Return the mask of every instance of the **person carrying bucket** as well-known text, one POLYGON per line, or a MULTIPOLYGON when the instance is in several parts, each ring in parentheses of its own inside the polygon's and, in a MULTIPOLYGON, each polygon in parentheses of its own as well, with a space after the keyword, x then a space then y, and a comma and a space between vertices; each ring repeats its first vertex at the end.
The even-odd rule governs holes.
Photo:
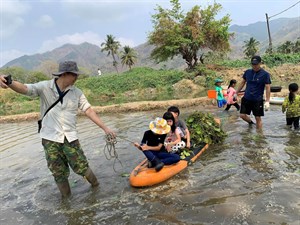
POLYGON ((217 93, 216 100, 217 98, 217 104, 219 108, 220 108, 224 107, 227 103, 227 102, 224 97, 223 92, 223 87, 222 89, 221 85, 223 82, 223 80, 219 78, 218 77, 215 81, 215 89, 217 93))

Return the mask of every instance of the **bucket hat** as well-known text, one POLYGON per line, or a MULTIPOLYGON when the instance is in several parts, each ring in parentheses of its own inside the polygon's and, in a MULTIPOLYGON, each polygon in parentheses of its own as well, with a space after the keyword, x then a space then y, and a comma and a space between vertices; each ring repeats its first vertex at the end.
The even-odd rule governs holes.
POLYGON ((215 83, 222 83, 224 81, 222 79, 218 78, 216 80, 215 78, 215 83))
POLYGON ((158 117, 155 120, 150 122, 149 126, 150 130, 156 134, 166 134, 170 132, 171 127, 168 125, 166 120, 162 118, 158 117))
POLYGON ((78 75, 80 74, 79 70, 77 66, 77 63, 73 61, 63 61, 65 62, 60 62, 59 64, 59 68, 57 73, 53 73, 54 76, 58 76, 64 73, 68 73, 66 72, 73 73, 78 75))

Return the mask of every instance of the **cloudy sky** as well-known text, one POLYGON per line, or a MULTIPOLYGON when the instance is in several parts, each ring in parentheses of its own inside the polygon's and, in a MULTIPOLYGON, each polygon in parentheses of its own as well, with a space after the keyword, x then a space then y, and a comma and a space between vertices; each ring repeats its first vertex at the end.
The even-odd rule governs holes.
MULTIPOLYGON (((146 42, 148 33, 152 31, 151 15, 155 13, 155 9, 157 4, 164 7, 169 7, 169 1, 161 0, 53 0, 0 0, 1 20, 1 24, 0 35, 1 39, 0 52, 0 66, 14 59, 23 55, 30 55, 50 51, 66 43, 79 44, 83 42, 88 42, 99 45, 103 42, 107 34, 111 34, 124 45, 128 45, 133 47, 146 42)), ((232 24, 245 25, 266 20, 265 13, 270 16, 275 15, 295 4, 295 6, 283 13, 271 19, 283 17, 291 18, 300 16, 300 4, 296 4, 300 0, 215 0, 223 5, 223 9, 220 15, 230 14, 232 20, 232 24)), ((213 2, 208 0, 180 0, 185 13, 195 5, 199 5, 205 7, 213 2)))

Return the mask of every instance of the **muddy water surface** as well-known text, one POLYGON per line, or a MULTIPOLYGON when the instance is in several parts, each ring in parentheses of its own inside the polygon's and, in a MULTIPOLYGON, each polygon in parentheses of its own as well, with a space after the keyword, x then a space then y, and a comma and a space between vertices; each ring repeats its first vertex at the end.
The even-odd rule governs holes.
MULTIPOLYGON (((249 126, 239 119, 234 109, 228 113, 219 111, 214 114, 222 119, 222 125, 229 135, 224 143, 217 146, 210 146, 201 158, 177 176, 158 186, 147 188, 134 188, 129 185, 127 174, 143 159, 143 155, 129 143, 120 139, 116 146, 118 156, 123 165, 113 159, 107 160, 104 153, 104 140, 102 131, 84 117, 79 117, 78 126, 81 143, 92 168, 100 181, 100 188, 92 189, 84 179, 71 172, 70 179, 72 190, 72 197, 67 201, 62 202, 52 176, 47 168, 43 150, 38 136, 36 122, 7 123, 1 124, 0 145, 0 177, 1 217, 0 224, 10 225, 21 224, 66 224, 70 225, 85 224, 243 224, 282 224, 299 225, 300 217, 300 134, 285 128, 285 119, 278 106, 273 106, 263 119, 264 128, 262 133, 257 133, 255 128, 249 126)), ((102 119, 122 137, 139 142, 148 124, 155 116, 162 115, 163 111, 127 113, 120 113, 102 117, 102 119)), ((182 109, 182 117, 187 116, 189 112, 203 108, 182 109)))

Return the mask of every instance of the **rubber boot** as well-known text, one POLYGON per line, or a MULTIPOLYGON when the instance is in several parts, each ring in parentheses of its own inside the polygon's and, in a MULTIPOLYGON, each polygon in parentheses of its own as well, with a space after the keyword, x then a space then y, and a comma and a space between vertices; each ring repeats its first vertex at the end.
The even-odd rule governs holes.
POLYGON ((151 161, 148 160, 147 162, 148 164, 147 163, 148 168, 153 168, 154 166, 151 161))
POLYGON ((151 162, 153 167, 155 168, 156 172, 158 172, 164 167, 164 163, 160 161, 156 156, 151 162))
POLYGON ((68 181, 64 181, 66 182, 58 183, 57 182, 58 189, 59 189, 62 196, 62 198, 67 198, 71 195, 71 191, 70 186, 68 181))
POLYGON ((99 185, 99 183, 96 177, 93 172, 90 168, 88 168, 84 176, 91 185, 93 187, 95 187, 99 185))

